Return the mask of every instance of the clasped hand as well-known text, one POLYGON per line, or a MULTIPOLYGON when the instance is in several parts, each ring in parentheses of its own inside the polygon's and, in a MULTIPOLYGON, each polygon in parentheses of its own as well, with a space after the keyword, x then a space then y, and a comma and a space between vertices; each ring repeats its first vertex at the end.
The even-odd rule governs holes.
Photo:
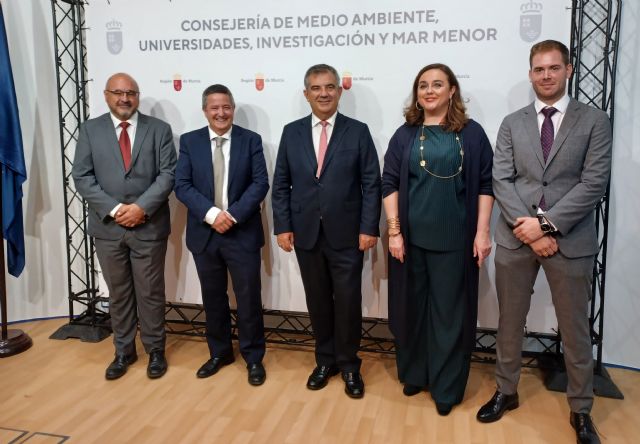
POLYGON ((115 215, 115 222, 124 227, 130 228, 141 224, 145 222, 145 212, 138 205, 134 203, 135 204, 122 204, 118 209, 115 215))

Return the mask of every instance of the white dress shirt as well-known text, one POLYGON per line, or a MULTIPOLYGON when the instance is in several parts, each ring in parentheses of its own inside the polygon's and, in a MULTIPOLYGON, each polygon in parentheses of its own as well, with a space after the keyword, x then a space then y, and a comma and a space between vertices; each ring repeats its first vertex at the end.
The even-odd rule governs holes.
MULTIPOLYGON (((558 112, 554 113, 551 117, 554 129, 554 139, 557 134, 563 119, 566 113, 567 108, 570 101, 569 97, 566 93, 563 97, 552 105, 550 105, 558 110, 558 112)), ((534 101, 534 106, 537 113, 538 125, 539 132, 541 132, 541 128, 545 117, 541 111, 549 106, 537 98, 534 101)))
MULTIPOLYGON (((211 226, 220 212, 221 211, 226 211, 228 204, 228 195, 227 191, 228 187, 228 177, 231 140, 231 129, 221 136, 219 136, 209 127, 208 129, 211 143, 212 161, 212 172, 213 170, 213 160, 215 156, 214 152, 216 148, 216 143, 215 138, 220 137, 224 138, 222 148, 225 165, 224 170, 225 172, 223 180, 222 207, 224 208, 219 208, 214 206, 209 209, 205 216, 205 222, 211 226)), ((230 213, 227 213, 233 221, 237 222, 230 213)))

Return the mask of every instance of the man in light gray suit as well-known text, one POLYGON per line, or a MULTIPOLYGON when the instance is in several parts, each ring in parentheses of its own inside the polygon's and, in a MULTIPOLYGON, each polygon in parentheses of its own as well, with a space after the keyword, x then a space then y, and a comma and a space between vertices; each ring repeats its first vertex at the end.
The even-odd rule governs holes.
POLYGON ((591 293, 592 273, 598 246, 594 217, 596 205, 604 195, 610 174, 612 136, 609 119, 604 112, 577 102, 566 94, 566 83, 572 73, 568 49, 560 42, 548 40, 535 45, 531 48, 529 77, 536 95, 533 103, 505 118, 499 130, 493 165, 493 189, 501 213, 496 230, 497 251, 495 256, 496 284, 500 313, 497 341, 496 392, 492 399, 479 410, 477 417, 480 422, 491 422, 500 419, 504 412, 519 407, 517 389, 521 365, 522 338, 534 283, 541 266, 548 280, 563 343, 564 356, 568 377, 567 397, 571 409, 570 422, 576 431, 579 443, 600 442, 589 415, 593 402, 593 364, 588 305, 591 293))
POLYGON ((76 188, 89 205, 88 233, 95 238, 96 251, 109 292, 109 303, 116 357, 106 370, 106 379, 117 379, 125 374, 128 367, 137 360, 135 340, 138 320, 140 322, 141 340, 149 357, 147 372, 148 378, 159 378, 166 373, 164 313, 165 299, 164 267, 170 224, 168 197, 173 188, 176 154, 170 125, 160 120, 137 112, 139 101, 139 89, 135 80, 127 74, 117 72, 108 79, 104 94, 110 112, 85 122, 81 125, 72 172, 76 188))

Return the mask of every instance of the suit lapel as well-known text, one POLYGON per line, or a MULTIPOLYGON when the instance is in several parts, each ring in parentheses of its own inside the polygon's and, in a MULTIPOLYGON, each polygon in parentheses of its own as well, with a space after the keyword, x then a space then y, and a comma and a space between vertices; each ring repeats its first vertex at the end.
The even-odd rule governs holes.
POLYGON ((566 140, 568 136, 577 122, 579 117, 579 107, 574 99, 571 99, 565 115, 562 120, 560 127, 557 132, 546 164, 549 165, 566 140))
POLYGON ((308 117, 301 120, 299 128, 300 137, 299 138, 302 142, 302 146, 301 148, 304 153, 303 156, 307 158, 308 163, 310 167, 313 172, 314 176, 317 170, 317 159, 313 143, 311 123, 311 114, 308 117))
POLYGON ((209 137, 209 129, 205 126, 198 131, 196 144, 195 146, 196 152, 192 154, 193 158, 192 160, 198 167, 203 169, 203 173, 209 186, 210 198, 214 198, 214 189, 213 166, 212 153, 211 149, 212 143, 209 137))
POLYGON ((118 165, 118 170, 125 174, 123 159, 120 149, 119 143, 110 113, 106 113, 101 117, 102 121, 101 124, 104 134, 101 139, 105 141, 108 146, 108 148, 113 154, 115 163, 118 165))
POLYGON ((538 125, 538 117, 534 105, 532 104, 524 110, 523 115, 525 130, 530 140, 530 145, 542 167, 545 168, 545 163, 541 145, 540 132, 538 125))
POLYGON ((231 142, 229 150, 229 170, 227 173, 227 194, 229 197, 229 191, 232 186, 232 182, 234 175, 238 162, 238 157, 243 147, 244 141, 242 129, 233 124, 231 135, 231 142))
POLYGON ((324 172, 331 161, 335 153, 341 145, 341 140, 348 126, 348 122, 346 118, 342 114, 338 113, 336 117, 335 123, 325 157, 320 175, 321 176, 324 172))
POLYGON ((136 130, 134 142, 132 149, 132 156, 129 170, 132 169, 140 153, 142 145, 147 134, 149 128, 149 124, 147 120, 146 116, 138 112, 138 124, 136 130))

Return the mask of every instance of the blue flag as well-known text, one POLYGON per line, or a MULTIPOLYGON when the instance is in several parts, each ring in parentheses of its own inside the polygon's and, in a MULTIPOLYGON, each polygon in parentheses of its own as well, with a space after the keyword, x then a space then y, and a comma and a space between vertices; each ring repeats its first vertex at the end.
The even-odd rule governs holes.
POLYGON ((25 265, 25 255, 23 221, 22 204, 22 185, 27 178, 17 104, 7 42, 2 6, 0 4, 0 162, 2 177, 1 183, 2 189, 2 231, 7 244, 7 267, 10 274, 16 277, 20 275, 25 265))

